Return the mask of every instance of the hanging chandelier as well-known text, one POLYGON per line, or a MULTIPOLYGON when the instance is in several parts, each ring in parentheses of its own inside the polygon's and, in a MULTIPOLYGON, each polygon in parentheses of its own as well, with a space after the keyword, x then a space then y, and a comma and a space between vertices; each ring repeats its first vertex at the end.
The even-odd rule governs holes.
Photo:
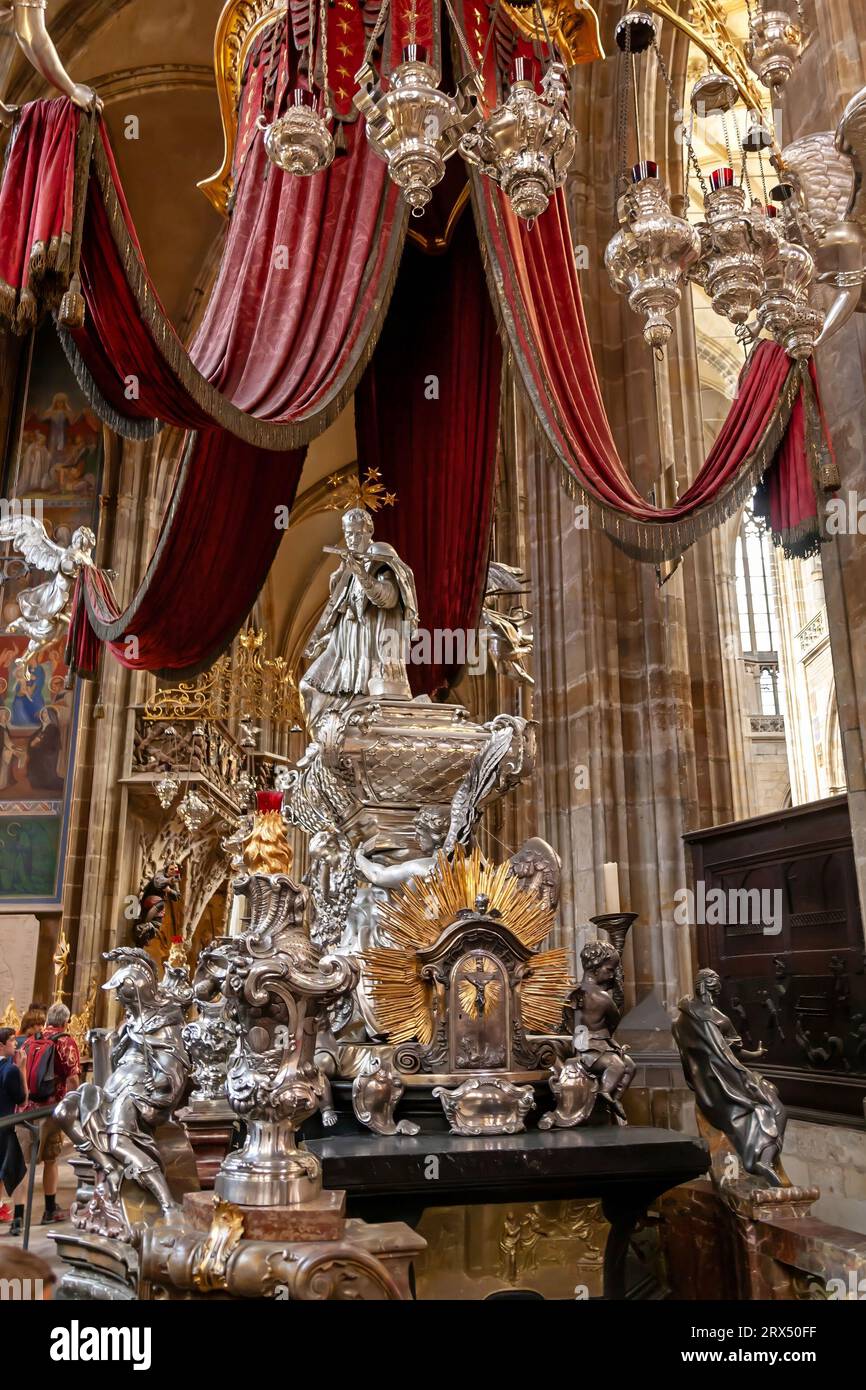
POLYGON ((513 63, 511 87, 506 101, 460 141, 462 155, 501 187, 517 216, 531 223, 545 210, 553 193, 564 181, 575 152, 576 132, 567 115, 568 88, 566 70, 559 62, 551 62, 541 82, 541 93, 536 89, 536 63, 530 59, 519 57, 513 63))
POLYGON ((676 216, 670 207, 669 193, 654 160, 640 160, 631 168, 630 183, 624 175, 628 105, 633 77, 632 56, 655 48, 656 24, 648 12, 632 11, 619 22, 614 35, 622 54, 617 115, 620 172, 618 180, 621 191, 617 204, 620 226, 607 245, 604 259, 613 288, 628 297, 629 306, 645 318, 644 340, 659 355, 673 332, 671 317, 679 305, 686 274, 700 254, 701 242, 697 231, 683 218, 676 216))
POLYGON ((502 188, 517 216, 531 224, 546 208, 554 191, 563 184, 574 154, 577 134, 567 115, 569 89, 566 69, 555 58, 540 0, 529 0, 536 8, 548 48, 548 62, 540 83, 536 84, 536 63, 523 57, 515 60, 508 97, 491 111, 485 103, 482 76, 501 0, 495 5, 480 66, 475 61, 450 0, 445 1, 453 28, 467 61, 467 70, 453 97, 440 90, 440 76, 414 38, 415 5, 410 12, 410 42, 384 90, 372 65, 372 54, 389 2, 385 0, 359 74, 355 104, 365 118, 369 143, 388 164, 389 173, 416 217, 430 201, 433 187, 444 177, 446 161, 456 152, 502 188))
MULTIPOLYGON (((307 73, 309 87, 298 86, 289 92, 286 111, 269 124, 262 110, 257 123, 263 132, 265 150, 272 163, 285 172, 300 176, 311 176, 328 168, 334 158, 335 146, 330 127, 333 121, 328 82, 327 21, 326 0, 320 0, 317 23, 314 0, 310 0, 308 20, 307 73)), ((263 106, 269 81, 276 82, 273 51, 271 57, 272 74, 268 74, 263 85, 263 106)))
POLYGON ((455 152, 462 136, 479 115, 473 105, 461 111, 457 99, 440 90, 438 70, 429 62, 426 48, 412 41, 402 49, 402 60, 391 72, 388 91, 383 91, 370 61, 366 61, 357 75, 359 90, 354 99, 356 107, 365 116, 367 137, 374 150, 387 164, 390 177, 400 189, 414 216, 420 216, 432 197, 432 190, 444 177, 446 160, 455 152))
POLYGON ((629 307, 645 318, 644 339, 658 353, 665 347, 673 331, 671 316, 679 305, 686 271, 699 257, 701 243, 697 231, 671 211, 667 189, 653 160, 633 166, 632 187, 620 200, 622 225, 605 250, 605 263, 614 289, 628 296, 629 307))
POLYGON ((778 97, 804 52, 807 41, 807 32, 804 20, 802 0, 797 0, 797 21, 789 13, 779 8, 769 9, 760 4, 756 13, 751 0, 747 0, 749 15, 749 35, 744 47, 744 53, 750 67, 762 84, 770 89, 774 97, 778 97))
POLYGON ((693 277, 701 283, 711 299, 713 310, 737 325, 746 323, 765 290, 767 270, 778 254, 779 239, 772 220, 758 204, 747 206, 747 192, 742 184, 735 184, 733 167, 723 167, 710 174, 710 188, 704 197, 705 219, 697 228, 701 241, 701 253, 693 277))

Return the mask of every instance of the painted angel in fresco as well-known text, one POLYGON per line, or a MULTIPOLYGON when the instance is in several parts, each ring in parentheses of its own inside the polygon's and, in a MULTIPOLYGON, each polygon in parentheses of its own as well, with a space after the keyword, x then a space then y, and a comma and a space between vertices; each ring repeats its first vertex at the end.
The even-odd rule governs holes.
POLYGON ((17 595, 20 616, 9 624, 8 631, 12 634, 25 636, 30 640, 19 665, 26 673, 52 643, 64 636, 69 625, 71 596, 75 578, 82 567, 93 565, 92 552, 97 541, 94 534, 88 527, 79 527, 73 532, 69 546, 60 545, 48 536, 41 521, 29 515, 14 515, 0 520, 0 542, 11 542, 15 550, 21 554, 30 568, 48 572, 52 577, 44 582, 17 595))
MULTIPOLYGON (((51 86, 68 97, 79 108, 86 111, 101 110, 103 105, 101 100, 89 86, 75 82, 66 71, 48 31, 45 20, 46 0, 0 0, 0 19, 12 16, 15 38, 31 65, 51 86)), ((0 124, 10 124, 15 117, 18 108, 0 102, 0 124)))

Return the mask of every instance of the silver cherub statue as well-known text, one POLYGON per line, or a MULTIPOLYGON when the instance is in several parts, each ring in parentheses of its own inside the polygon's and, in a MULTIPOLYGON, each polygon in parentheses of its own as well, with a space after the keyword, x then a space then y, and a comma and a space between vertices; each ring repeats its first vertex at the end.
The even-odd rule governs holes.
POLYGON ((73 1207, 73 1224, 102 1234, 130 1238, 132 1225, 122 1203, 124 1183, 132 1182, 155 1198, 164 1216, 172 1216, 177 1210, 156 1139, 156 1130, 171 1117, 185 1095, 191 1066, 183 1038, 184 1006, 177 996, 159 984, 155 962, 143 949, 122 946, 104 954, 119 966, 102 988, 115 991, 126 1017, 114 1040, 111 1052, 112 1071, 103 1087, 89 1081, 66 1096, 55 1109, 54 1118, 79 1152, 93 1163, 97 1176, 93 1197, 84 1208, 73 1207))

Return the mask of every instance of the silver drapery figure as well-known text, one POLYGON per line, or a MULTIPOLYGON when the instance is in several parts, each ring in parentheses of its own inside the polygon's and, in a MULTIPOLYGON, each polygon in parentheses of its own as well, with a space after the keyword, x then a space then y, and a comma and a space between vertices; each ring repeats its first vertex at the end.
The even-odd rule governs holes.
POLYGON ((73 533, 70 545, 65 547, 50 539, 41 521, 29 515, 17 515, 0 520, 0 542, 10 542, 23 557, 29 568, 49 572, 52 578, 17 595, 20 616, 8 625, 9 633, 28 636, 29 642, 20 664, 26 670, 54 642, 65 635, 69 625, 71 594, 76 576, 82 567, 93 565, 92 554, 96 541, 94 533, 87 527, 79 527, 73 533))
POLYGON ((338 554, 341 562, 331 579, 330 596, 304 653, 312 661, 299 685, 308 726, 312 730, 327 709, 341 709, 360 697, 412 698, 406 673, 405 646, 417 623, 417 603, 413 573, 389 544, 373 541, 373 522, 369 511, 354 506, 341 518, 346 549, 326 548, 326 553, 338 554))
POLYGON ((672 1028, 687 1083, 695 1094, 697 1106, 708 1123, 725 1134, 748 1172, 773 1186, 783 1186, 784 1179, 777 1169, 788 1118, 773 1083, 746 1065, 765 1056, 765 1049, 746 1050, 734 1024, 716 1005, 722 990, 721 979, 713 969, 701 969, 696 976, 694 997, 679 1000, 679 1015, 672 1028))
POLYGON ((126 1017, 116 1037, 111 1053, 112 1071, 103 1088, 91 1082, 66 1095, 53 1114, 78 1151, 91 1160, 98 1174, 93 1198, 84 1212, 74 1212, 74 1222, 108 1234, 129 1234, 120 1203, 122 1183, 129 1178, 154 1196, 166 1216, 178 1210, 169 1186, 155 1138, 156 1129, 170 1118, 184 1095, 190 1072, 190 1060, 183 1040, 184 1008, 177 995, 160 986, 154 961, 141 948, 121 947, 105 953, 105 958, 120 964, 102 989, 115 991, 126 1017))
POLYGON ((525 577, 519 568, 494 561, 489 564, 482 612, 482 631, 497 672, 520 684, 534 685, 534 680, 526 668, 525 662, 533 653, 532 613, 513 600, 528 590, 525 577), (509 601, 508 612, 502 612, 496 605, 496 600, 505 595, 509 601))

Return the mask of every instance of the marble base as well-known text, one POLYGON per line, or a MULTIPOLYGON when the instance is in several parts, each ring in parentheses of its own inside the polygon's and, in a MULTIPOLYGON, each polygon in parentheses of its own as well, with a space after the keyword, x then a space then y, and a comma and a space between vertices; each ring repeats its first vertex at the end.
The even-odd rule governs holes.
MULTIPOLYGON (((238 1206, 243 1216, 243 1237, 250 1240, 317 1242, 342 1239, 345 1229, 345 1193, 339 1190, 324 1191, 308 1202, 287 1206, 260 1207, 238 1206)), ((197 1230, 206 1231, 210 1230, 214 1209, 214 1194, 209 1192, 189 1193, 184 1200, 183 1210, 186 1221, 197 1230)))
POLYGON ((235 1119, 234 1113, 226 1100, 196 1101, 176 1113, 176 1118, 183 1127, 193 1153, 201 1189, 213 1190, 216 1176, 224 1159, 229 1152, 235 1119))

